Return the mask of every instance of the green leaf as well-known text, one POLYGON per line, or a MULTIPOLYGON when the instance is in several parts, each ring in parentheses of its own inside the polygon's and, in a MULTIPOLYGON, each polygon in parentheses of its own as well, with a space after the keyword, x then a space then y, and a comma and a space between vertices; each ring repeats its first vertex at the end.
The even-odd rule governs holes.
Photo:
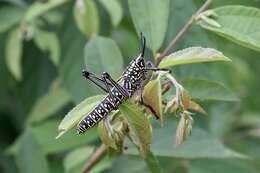
POLYGON ((65 3, 70 1, 68 0, 50 0, 46 2, 41 2, 39 1, 35 2, 30 6, 25 15, 24 18, 25 21, 29 22, 40 16, 44 14, 48 11, 58 7, 59 6, 63 5, 65 3))
MULTIPOLYGON (((87 163, 89 162, 91 158, 90 158, 94 151, 94 149, 95 148, 87 146, 89 147, 84 147, 78 148, 69 153, 65 158, 63 164, 65 169, 65 173, 80 173, 86 164, 87 163)), ((112 166, 112 159, 110 158, 106 158, 97 163, 93 169, 91 169, 90 173, 98 173, 102 172, 112 166)))
MULTIPOLYGON (((166 157, 187 158, 191 159, 198 158, 248 158, 243 155, 229 149, 223 145, 220 141, 210 134, 203 130, 199 129, 195 127, 193 128, 191 136, 185 141, 181 145, 175 146, 174 143, 175 140, 173 136, 175 135, 176 131, 176 123, 168 122, 170 121, 165 121, 165 126, 162 128, 156 128, 152 131, 154 132, 153 137, 154 140, 151 147, 151 151, 158 157, 166 157)), ((129 146, 128 152, 129 154, 138 155, 138 153, 134 147, 129 146)))
POLYGON ((18 28, 16 28, 10 32, 7 39, 6 48, 5 53, 6 51, 6 57, 5 55, 7 66, 11 73, 15 78, 17 80, 21 80, 22 78, 22 49, 23 45, 22 38, 21 34, 18 28))
POLYGON ((122 53, 124 58, 124 63, 126 67, 130 61, 131 62, 133 58, 133 52, 137 52, 139 44, 139 42, 135 34, 131 31, 124 27, 120 27, 120 26, 110 31, 112 32, 111 35, 112 39, 116 41, 122 53))
POLYGON ((36 173, 34 172, 41 173, 48 173, 48 164, 47 159, 44 154, 41 147, 40 146, 32 133, 28 130, 22 138, 21 140, 21 144, 18 150, 16 157, 17 164, 19 169, 21 173, 36 173))
POLYGON ((211 10, 215 12, 217 14, 216 21, 222 26, 220 27, 215 27, 211 25, 208 25, 206 22, 200 21, 199 24, 202 28, 206 29, 215 33, 227 39, 245 47, 259 51, 260 51, 260 10, 257 8, 244 6, 234 5, 232 6, 226 6, 218 8, 211 10))
POLYGON ((148 168, 150 169, 151 173, 158 173, 162 172, 160 165, 158 160, 151 151, 149 151, 146 158, 145 157, 145 161, 146 163, 148 168))
POLYGON ((170 1, 168 0, 162 0, 164 1, 158 0, 128 0, 128 3, 133 22, 138 33, 143 32, 145 37, 147 38, 147 42, 149 47, 155 52, 160 48, 163 42, 167 27, 168 23, 168 17, 169 13, 170 1))
POLYGON ((84 33, 86 37, 91 37, 91 36, 99 31, 99 18, 97 8, 93 0, 77 0, 74 6, 74 16, 77 23, 78 27, 82 33, 84 33))
MULTIPOLYGON (((88 132, 83 135, 76 135, 76 130, 67 132, 61 139, 55 140, 56 134, 57 136, 57 131, 58 121, 47 121, 47 122, 40 124, 42 125, 36 126, 31 128, 31 133, 34 135, 37 142, 41 147, 46 154, 53 154, 66 151, 72 148, 85 144, 90 143, 98 139, 98 136, 95 129, 92 129, 88 130, 88 132)), ((15 142, 7 149, 7 153, 10 154, 16 154, 21 145, 21 139, 24 137, 25 133, 18 137, 15 142)))
POLYGON ((162 107, 161 89, 161 83, 159 79, 157 79, 150 81, 145 87, 143 93, 143 100, 145 104, 145 105, 149 105, 149 107, 153 109, 153 113, 155 113, 156 118, 158 118, 160 122, 161 126, 163 126, 163 122, 162 107))
POLYGON ((87 162, 89 159, 91 155, 94 151, 94 147, 81 147, 74 150, 68 154, 67 155, 64 160, 63 164, 65 169, 65 173, 73 173, 80 172, 80 171, 87 162))
POLYGON ((208 160, 202 159, 204 160, 199 160, 193 161, 190 168, 189 173, 221 173, 255 173, 259 172, 249 163, 242 160, 220 160, 216 159, 208 160))
POLYGON ((105 171, 111 168, 113 163, 113 159, 111 158, 106 158, 102 160, 90 171, 90 173, 94 173, 107 172, 105 171))
POLYGON ((119 2, 117 1, 119 0, 99 0, 104 7, 108 12, 110 16, 113 26, 117 26, 120 22, 123 16, 123 11, 121 6, 119 2))
POLYGON ((186 90, 187 89, 189 91, 192 99, 207 100, 226 101, 239 101, 239 99, 232 91, 222 84, 214 81, 205 80, 201 79, 187 79, 189 80, 184 80, 182 83, 186 90))
POLYGON ((249 111, 247 112, 242 113, 242 114, 238 121, 240 122, 238 123, 242 126, 248 126, 257 128, 259 126, 260 122, 260 117, 258 113, 256 112, 252 112, 251 110, 247 110, 249 111))
POLYGON ((149 173, 150 171, 147 165, 141 157, 129 157, 129 155, 125 155, 125 154, 116 158, 115 163, 117 164, 113 164, 113 167, 111 168, 111 172, 116 173, 123 173, 121 172, 130 173, 149 173))
POLYGON ((230 61, 230 59, 226 57, 220 52, 214 49, 210 48, 195 47, 191 47, 173 53, 169 55, 162 60, 159 65, 159 67, 168 67, 177 65, 182 64, 186 64, 202 62, 222 61, 230 61))
POLYGON ((103 98, 105 96, 94 96, 86 99, 79 104, 70 111, 63 119, 58 127, 59 133, 57 137, 58 138, 68 131, 68 130, 72 128, 82 119, 100 102, 103 98))
POLYGON ((41 50, 49 53, 50 60, 54 63, 53 64, 57 66, 59 64, 60 58, 60 44, 58 38, 56 34, 51 32, 41 30, 37 30, 34 36, 34 40, 35 42, 41 50))
POLYGON ((70 102, 70 97, 66 90, 61 86, 60 81, 56 80, 55 80, 51 86, 47 94, 39 98, 33 107, 29 114, 28 118, 28 122, 31 123, 39 122, 46 119, 55 113, 70 102))
MULTIPOLYGON (((221 139, 224 139, 228 133, 229 134, 232 131, 233 127, 232 125, 237 117, 237 112, 236 114, 234 107, 232 110, 232 106, 234 106, 234 103, 225 103, 221 102, 218 104, 216 103, 210 107, 209 111, 209 115, 207 123, 208 129, 211 134, 221 139)), ((229 140, 228 137, 227 140, 229 140)))
POLYGON ((142 112, 139 107, 138 108, 135 104, 128 101, 119 106, 120 113, 121 112, 122 112, 126 118, 129 124, 130 134, 129 134, 131 139, 138 148, 142 155, 142 156, 146 157, 150 149, 151 139, 152 141, 152 136, 151 127, 149 122, 147 118, 142 112))
POLYGON ((15 6, 4 6, 0 7, 0 33, 2 33, 6 31, 19 22, 23 16, 24 12, 24 10, 15 6))
POLYGON ((85 60, 86 68, 95 73, 100 73, 104 71, 108 72, 113 78, 116 78, 120 76, 123 70, 123 61, 121 53, 118 47, 115 42, 111 39, 99 36, 94 36, 87 44, 85 48, 85 60))
POLYGON ((63 30, 64 31, 59 34, 62 35, 61 40, 61 58, 59 68, 59 73, 64 86, 68 91, 71 95, 73 100, 75 103, 79 103, 87 97, 100 93, 99 89, 98 92, 93 92, 94 87, 91 87, 81 74, 82 67, 84 66, 84 57, 83 55, 84 51, 83 51, 86 41, 85 39, 76 27, 75 25, 71 25, 71 21, 72 23, 73 21, 72 15, 63 25, 63 30))

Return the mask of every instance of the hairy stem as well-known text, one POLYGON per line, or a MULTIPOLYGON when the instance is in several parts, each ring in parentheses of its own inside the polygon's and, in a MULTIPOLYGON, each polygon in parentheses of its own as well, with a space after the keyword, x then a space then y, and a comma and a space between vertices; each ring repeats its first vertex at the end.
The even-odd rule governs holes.
POLYGON ((196 20, 197 16, 201 13, 206 10, 213 1, 214 0, 207 0, 198 10, 194 15, 192 15, 190 19, 185 25, 177 34, 172 40, 170 43, 162 53, 163 54, 160 54, 157 58, 156 65, 158 65, 166 56, 169 52, 176 44, 182 37, 192 26, 193 24, 196 20))

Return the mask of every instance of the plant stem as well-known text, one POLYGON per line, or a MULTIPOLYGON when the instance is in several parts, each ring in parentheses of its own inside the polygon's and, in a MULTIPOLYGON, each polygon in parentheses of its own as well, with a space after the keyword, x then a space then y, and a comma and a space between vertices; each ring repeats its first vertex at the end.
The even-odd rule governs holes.
POLYGON ((197 16, 201 13, 206 10, 213 1, 214 0, 207 0, 198 10, 194 15, 192 15, 190 19, 185 25, 177 34, 172 40, 170 43, 163 52, 163 53, 158 56, 157 58, 156 65, 158 65, 166 56, 169 52, 176 44, 182 37, 192 26, 192 25, 196 20, 197 16))
POLYGON ((90 161, 86 164, 84 168, 81 172, 82 173, 86 173, 90 171, 100 160, 102 160, 105 155, 106 155, 107 147, 105 144, 102 144, 92 155, 90 161))
POLYGON ((149 169, 151 173, 161 173, 163 172, 161 168, 158 160, 154 155, 151 150, 150 152, 149 150, 149 152, 144 160, 145 160, 146 164, 149 169))

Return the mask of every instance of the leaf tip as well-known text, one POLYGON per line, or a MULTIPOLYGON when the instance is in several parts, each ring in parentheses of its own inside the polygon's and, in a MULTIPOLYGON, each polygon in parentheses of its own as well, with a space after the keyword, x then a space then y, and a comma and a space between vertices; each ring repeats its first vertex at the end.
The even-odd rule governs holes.
POLYGON ((64 130, 60 130, 59 133, 55 138, 55 139, 59 139, 62 135, 64 135, 66 131, 64 130))

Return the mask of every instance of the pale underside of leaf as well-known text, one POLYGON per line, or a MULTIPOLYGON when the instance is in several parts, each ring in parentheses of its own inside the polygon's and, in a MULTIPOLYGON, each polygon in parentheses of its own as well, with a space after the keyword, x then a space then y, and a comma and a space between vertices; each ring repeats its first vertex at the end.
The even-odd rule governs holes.
POLYGON ((169 67, 182 64, 198 63, 203 62, 222 61, 230 61, 230 59, 226 57, 220 52, 214 49, 210 48, 195 47, 191 47, 173 53, 164 58, 159 65, 159 67, 163 68, 164 67, 169 67))

